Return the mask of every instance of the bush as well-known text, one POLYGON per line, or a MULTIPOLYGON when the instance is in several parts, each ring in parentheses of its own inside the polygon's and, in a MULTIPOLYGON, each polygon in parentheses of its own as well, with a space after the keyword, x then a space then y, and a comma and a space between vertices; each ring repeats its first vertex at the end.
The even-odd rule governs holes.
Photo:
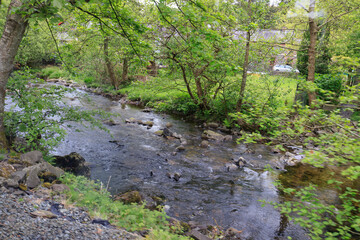
POLYGON ((339 74, 317 74, 315 78, 315 82, 318 88, 322 89, 318 91, 318 95, 321 99, 326 100, 332 99, 331 98, 331 96, 337 98, 340 94, 343 89, 343 83, 342 76, 339 74), (326 91, 321 91, 321 90, 325 90, 326 91))

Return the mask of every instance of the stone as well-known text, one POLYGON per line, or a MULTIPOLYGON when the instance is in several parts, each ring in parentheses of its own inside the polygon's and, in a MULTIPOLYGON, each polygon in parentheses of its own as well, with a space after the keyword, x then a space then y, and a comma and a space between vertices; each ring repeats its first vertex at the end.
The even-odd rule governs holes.
POLYGON ((118 125, 120 124, 114 121, 116 120, 110 119, 105 121, 104 120, 104 124, 111 126, 118 125))
POLYGON ((129 118, 131 119, 125 119, 125 123, 135 123, 138 121, 134 118, 129 118))
POLYGON ((195 239, 196 240, 211 240, 210 238, 204 235, 198 231, 194 229, 192 229, 187 235, 195 239))
POLYGON ((233 139, 231 135, 226 135, 223 140, 224 141, 232 141, 232 139, 233 139))
POLYGON ((184 138, 180 138, 180 143, 183 145, 187 145, 187 140, 184 138))
POLYGON ((141 111, 147 113, 153 112, 152 111, 152 110, 148 108, 146 108, 141 111))
POLYGON ((149 126, 150 127, 151 127, 155 124, 154 123, 153 121, 147 121, 142 124, 149 126))
POLYGON ((161 130, 157 130, 159 131, 154 132, 155 135, 162 136, 163 135, 163 131, 161 130))
POLYGON ((202 135, 202 138, 206 140, 212 140, 219 141, 223 141, 225 137, 224 136, 224 135, 217 133, 211 130, 205 130, 202 135))
POLYGON ((203 140, 200 145, 200 147, 204 148, 208 148, 209 146, 209 142, 205 140, 203 140))
POLYGON ((140 203, 142 201, 142 197, 140 193, 137 191, 132 191, 119 195, 114 198, 115 200, 120 201, 126 204, 136 203, 140 203))
POLYGON ((186 148, 182 145, 181 145, 177 147, 176 150, 178 152, 186 150, 184 149, 186 148))
POLYGON ((207 126, 211 128, 215 128, 215 129, 219 127, 219 124, 214 122, 209 122, 211 123, 207 123, 207 126))
POLYGON ((7 188, 8 187, 17 188, 19 186, 18 182, 13 179, 7 179, 4 184, 7 188))
POLYGON ((238 166, 241 168, 245 166, 247 162, 246 161, 243 157, 239 157, 238 159, 233 159, 233 162, 238 166))
POLYGON ((3 186, 4 186, 6 179, 2 177, 0 177, 0 187, 3 186))
POLYGON ((28 188, 34 188, 40 185, 41 183, 41 179, 40 181, 39 175, 42 172, 49 172, 57 178, 64 174, 63 170, 57 167, 55 167, 46 162, 42 162, 44 163, 39 164, 26 168, 23 169, 23 171, 26 171, 26 179, 25 183, 28 188))
POLYGON ((163 134, 162 135, 166 137, 170 137, 168 136, 172 137, 173 135, 173 134, 168 128, 164 128, 163 130, 163 134))
POLYGON ((56 215, 49 211, 43 210, 39 210, 32 212, 29 214, 33 217, 40 217, 52 219, 53 218, 57 218, 57 215, 56 215))
POLYGON ((241 231, 240 231, 232 227, 228 228, 225 232, 225 239, 241 239, 240 234, 243 232, 241 231))
POLYGON ((44 162, 42 153, 39 151, 30 151, 32 152, 28 152, 22 155, 21 154, 20 160, 24 163, 30 165, 35 165, 35 164, 44 162))
POLYGON ((56 166, 68 172, 70 172, 74 174, 75 175, 81 175, 86 177, 90 177, 90 170, 89 166, 87 166, 85 159, 79 154, 75 152, 73 152, 68 155, 64 156, 54 156, 55 160, 54 161, 56 166))
POLYGON ((165 126, 167 127, 165 128, 170 128, 174 125, 170 122, 167 122, 165 126))
POLYGON ((43 180, 43 182, 49 182, 49 183, 54 181, 58 178, 54 173, 46 171, 43 171, 38 174, 39 178, 43 180))
POLYGON ((181 177, 181 173, 177 173, 179 172, 172 173, 168 172, 166 175, 168 178, 173 179, 176 181, 179 181, 181 177))
POLYGON ((14 173, 16 170, 13 166, 5 162, 1 162, 0 165, 0 177, 8 178, 10 177, 12 173, 14 173))
POLYGON ((62 193, 70 190, 70 189, 67 185, 63 184, 53 184, 51 187, 52 190, 57 193, 62 193))
POLYGON ((177 172, 175 173, 174 174, 173 178, 175 181, 179 181, 181 177, 181 174, 177 172))
POLYGON ((229 172, 234 171, 238 169, 238 166, 236 164, 232 163, 226 163, 225 166, 226 171, 229 172))
POLYGON ((13 173, 12 174, 10 177, 12 179, 13 179, 18 182, 24 182, 26 178, 26 171, 22 170, 21 171, 17 171, 13 173))

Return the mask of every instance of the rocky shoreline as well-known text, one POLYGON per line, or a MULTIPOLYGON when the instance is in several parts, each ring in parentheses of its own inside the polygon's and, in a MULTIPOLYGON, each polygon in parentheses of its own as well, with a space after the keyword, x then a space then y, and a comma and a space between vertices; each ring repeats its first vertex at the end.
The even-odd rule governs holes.
POLYGON ((35 191, 23 191, 2 187, 0 197, 0 239, 7 240, 15 240, 20 239, 24 240, 59 239, 134 239, 140 239, 140 236, 112 226, 111 225, 105 226, 96 223, 88 214, 84 209, 64 205, 52 199, 50 190, 41 186, 35 191))

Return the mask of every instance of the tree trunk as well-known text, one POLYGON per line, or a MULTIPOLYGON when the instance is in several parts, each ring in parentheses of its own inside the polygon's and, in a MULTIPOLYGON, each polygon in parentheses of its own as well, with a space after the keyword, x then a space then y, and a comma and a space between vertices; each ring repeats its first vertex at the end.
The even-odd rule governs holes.
POLYGON ((128 71, 129 67, 128 58, 126 57, 124 57, 123 62, 123 67, 122 76, 122 80, 120 81, 125 82, 128 78, 128 71))
POLYGON ((242 81, 241 83, 240 96, 238 100, 236 108, 237 112, 240 112, 242 107, 244 97, 245 87, 246 87, 247 75, 249 60, 250 44, 251 36, 250 31, 247 31, 246 43, 245 56, 243 67, 242 81))
POLYGON ((12 0, 9 6, 3 33, 0 40, 0 147, 4 148, 9 146, 8 145, 5 135, 4 122, 4 110, 5 104, 6 86, 8 79, 13 67, 13 63, 25 31, 28 25, 27 18, 19 14, 15 13, 11 13, 11 10, 15 8, 21 8, 23 5, 23 1, 17 0, 12 0))
MULTIPOLYGON (((315 16, 315 6, 316 0, 312 0, 310 1, 309 14, 309 24, 310 40, 308 52, 308 70, 307 81, 315 82, 315 71, 316 51, 317 32, 318 32, 315 16)), ((314 91, 310 91, 309 90, 308 95, 309 106, 311 106, 316 99, 316 95, 314 91)))
POLYGON ((109 75, 110 80, 113 87, 116 89, 118 88, 118 82, 112 66, 109 54, 108 46, 109 44, 109 38, 110 37, 106 36, 104 38, 104 49, 105 63, 107 71, 109 75))

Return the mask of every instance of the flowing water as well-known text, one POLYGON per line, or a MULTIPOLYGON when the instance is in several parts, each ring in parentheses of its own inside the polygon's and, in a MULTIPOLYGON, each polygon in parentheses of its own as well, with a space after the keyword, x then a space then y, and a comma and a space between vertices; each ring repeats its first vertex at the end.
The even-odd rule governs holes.
POLYGON ((114 194, 134 190, 153 196, 164 197, 169 208, 168 214, 184 221, 194 221, 200 224, 218 225, 225 228, 232 227, 242 231, 242 239, 287 239, 288 235, 294 239, 307 239, 304 230, 297 226, 288 223, 284 217, 276 210, 269 206, 261 207, 260 199, 270 201, 280 201, 280 196, 272 182, 278 178, 278 173, 264 170, 266 164, 273 165, 279 156, 273 153, 265 145, 253 145, 250 150, 248 146, 236 144, 235 142, 210 142, 210 147, 206 149, 200 147, 202 129, 175 117, 161 114, 143 112, 138 108, 121 104, 98 95, 90 95, 92 102, 81 100, 77 98, 67 99, 69 104, 75 106, 81 106, 88 109, 99 109, 121 115, 113 119, 120 125, 107 126, 112 136, 100 130, 84 129, 80 132, 72 128, 68 129, 68 135, 53 154, 63 155, 78 151, 91 165, 91 179, 99 179, 105 184, 109 181, 110 191, 114 194), (153 133, 164 127, 168 122, 172 123, 171 131, 181 134, 187 141, 186 150, 173 155, 180 143, 178 139, 170 140, 158 136, 153 133), (251 164, 244 168, 228 172, 224 165, 232 162, 233 157, 238 159, 241 155, 251 164), (131 117, 144 121, 154 121, 154 126, 148 130, 146 126, 135 124, 126 124, 124 120, 131 117), (181 177, 179 181, 171 180, 167 175, 175 172, 180 173, 181 177))

